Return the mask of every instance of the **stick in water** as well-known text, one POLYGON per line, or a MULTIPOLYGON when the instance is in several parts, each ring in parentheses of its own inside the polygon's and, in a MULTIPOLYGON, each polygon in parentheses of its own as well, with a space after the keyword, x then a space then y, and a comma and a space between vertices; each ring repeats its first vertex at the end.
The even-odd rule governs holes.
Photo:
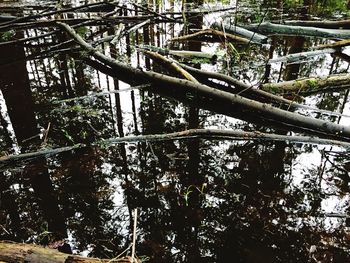
POLYGON ((135 208, 134 211, 134 217, 133 234, 132 250, 131 261, 133 263, 134 261, 135 252, 136 238, 136 234, 137 218, 137 208, 135 208))

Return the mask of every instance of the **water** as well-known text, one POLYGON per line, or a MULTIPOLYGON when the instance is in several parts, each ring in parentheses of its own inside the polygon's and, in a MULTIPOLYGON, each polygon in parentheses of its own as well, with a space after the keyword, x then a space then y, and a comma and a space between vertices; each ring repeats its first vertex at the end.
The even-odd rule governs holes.
MULTIPOLYGON (((349 152, 344 148, 331 145, 315 145, 285 142, 194 138, 181 140, 148 141, 111 144, 107 139, 128 136, 172 133, 192 128, 209 128, 267 132, 289 134, 282 127, 257 125, 262 116, 254 116, 251 123, 242 120, 245 116, 233 113, 234 109, 218 107, 218 112, 208 111, 216 105, 207 105, 189 94, 177 97, 191 102, 186 105, 174 99, 149 91, 147 86, 130 85, 109 77, 87 65, 79 53, 73 57, 66 51, 39 54, 44 57, 24 62, 23 58, 43 51, 70 38, 61 34, 27 42, 31 44, 25 47, 13 45, 0 46, 1 74, 1 114, 0 141, 3 159, 25 153, 40 152, 40 156, 0 162, 0 239, 51 245, 58 240, 65 240, 74 252, 102 258, 113 258, 130 246, 132 237, 133 210, 138 208, 136 255, 143 260, 150 262, 312 262, 349 262, 348 224, 349 196, 349 152), (63 151, 47 153, 54 148, 63 151)), ((312 58, 299 64, 275 63, 265 68, 266 60, 331 42, 324 39, 273 36, 265 45, 230 45, 223 43, 169 43, 172 37, 182 33, 183 23, 159 23, 146 26, 130 34, 130 38, 123 36, 115 46, 106 45, 97 47, 115 59, 143 69, 152 69, 166 74, 170 71, 155 63, 136 50, 136 45, 146 44, 174 49, 190 49, 217 53, 219 59, 214 63, 202 60, 194 66, 207 70, 220 72, 256 86, 265 79, 272 82, 311 76, 322 76, 348 72, 348 62, 326 55, 312 58)), ((219 15, 229 14, 241 23, 301 17, 302 5, 292 6, 256 1, 231 3, 232 10, 203 16, 203 27, 209 26, 219 15)), ((305 103, 310 106, 349 114, 348 92, 342 90, 329 93, 322 93, 305 97, 305 103)), ((346 11, 329 4, 329 8, 313 7, 303 19, 319 16, 325 19, 343 16, 346 11)), ((100 25, 79 29, 80 34, 90 41, 106 37, 111 26, 100 25)), ((17 31, 16 39, 47 33, 47 27, 17 31)), ((307 110, 302 114, 348 124, 348 119, 316 114, 307 110)), ((97 13, 82 14, 77 12, 60 18, 97 17, 97 13)), ((174 9, 181 20, 180 3, 175 3, 174 9)), ((155 10, 172 9, 169 2, 155 10)), ((203 5, 208 9, 220 4, 216 2, 203 5)), ((200 19, 192 19, 193 24, 202 26, 200 19)), ((138 23, 130 22, 129 28, 138 23)))

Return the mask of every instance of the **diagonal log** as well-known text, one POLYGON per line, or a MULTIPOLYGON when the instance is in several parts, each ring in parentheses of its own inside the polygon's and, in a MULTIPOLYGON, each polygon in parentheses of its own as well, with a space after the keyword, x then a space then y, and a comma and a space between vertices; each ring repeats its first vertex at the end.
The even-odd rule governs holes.
MULTIPOLYGON (((210 78, 226 82, 229 85, 233 85, 235 88, 228 87, 223 90, 232 93, 236 93, 248 98, 262 102, 266 102, 271 103, 277 106, 284 106, 290 109, 302 109, 326 115, 337 116, 350 117, 344 114, 339 113, 331 111, 319 109, 308 105, 300 104, 282 97, 274 94, 279 92, 275 92, 273 88, 275 83, 271 83, 272 85, 272 89, 266 88, 266 92, 264 89, 268 84, 263 84, 263 89, 257 89, 234 78, 230 76, 215 72, 211 72, 194 68, 184 64, 180 65, 185 69, 198 77, 209 79, 210 78)), ((320 89, 323 90, 329 87, 325 87, 320 89)))

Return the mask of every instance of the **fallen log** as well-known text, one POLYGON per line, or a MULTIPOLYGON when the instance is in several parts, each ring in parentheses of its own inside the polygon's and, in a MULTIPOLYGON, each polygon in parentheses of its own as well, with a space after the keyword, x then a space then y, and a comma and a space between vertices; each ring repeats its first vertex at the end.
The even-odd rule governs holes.
POLYGON ((330 88, 334 90, 338 88, 346 89, 350 88, 350 74, 340 74, 338 75, 332 75, 325 77, 312 77, 282 82, 276 83, 267 83, 261 85, 261 89, 270 92, 277 94, 287 93, 294 92, 300 92, 298 93, 308 92, 308 93, 317 91, 318 92, 330 88))
POLYGON ((331 29, 350 29, 350 19, 346 19, 344 20, 333 20, 335 21, 327 20, 316 20, 312 21, 304 20, 288 20, 282 21, 282 24, 287 25, 299 26, 310 27, 315 27, 331 29))
POLYGON ((305 36, 318 37, 325 38, 329 38, 346 39, 350 38, 350 30, 342 29, 330 29, 314 27, 295 26, 287 25, 276 24, 269 22, 264 22, 260 24, 254 24, 242 26, 246 29, 263 34, 279 34, 284 35, 305 36))
POLYGON ((268 60, 268 64, 285 62, 288 63, 295 63, 300 62, 313 57, 323 55, 334 53, 337 51, 336 49, 332 48, 324 48, 326 49, 311 51, 309 51, 297 53, 288 54, 288 55, 276 58, 270 59, 268 60))
POLYGON ((326 110, 324 110, 313 107, 295 102, 284 98, 284 97, 276 95, 274 91, 269 89, 266 90, 253 88, 253 87, 238 80, 230 76, 215 72, 211 72, 203 70, 198 69, 184 64, 181 64, 182 67, 193 74, 197 76, 214 79, 226 82, 229 86, 230 85, 234 86, 234 88, 227 88, 224 90, 233 93, 238 94, 251 99, 257 100, 261 102, 270 103, 277 106, 285 106, 292 110, 301 109, 326 115, 337 116, 350 117, 350 116, 343 114, 326 110))
POLYGON ((340 48, 350 45, 350 40, 348 39, 344 40, 338 41, 328 44, 321 45, 313 47, 312 48, 312 49, 317 50, 322 49, 333 48, 338 50, 338 52, 340 48))
POLYGON ((108 66, 122 79, 126 79, 132 83, 136 81, 140 82, 153 83, 157 88, 153 92, 165 93, 176 98, 180 97, 188 102, 193 104, 193 98, 196 98, 195 103, 209 109, 216 108, 214 104, 219 103, 218 107, 222 109, 232 108, 230 116, 239 116, 239 118, 251 121, 261 121, 267 123, 273 123, 281 125, 290 130, 292 129, 301 130, 318 134, 323 136, 340 138, 347 141, 350 140, 350 127, 345 126, 322 120, 316 119, 280 109, 268 104, 262 103, 242 97, 242 96, 223 91, 198 83, 194 83, 190 81, 168 76, 155 72, 133 68, 125 64, 116 61, 100 52, 91 46, 68 25, 63 23, 58 23, 58 26, 65 30, 80 46, 87 51, 80 54, 84 57, 93 57, 98 61, 108 66), (189 92, 193 96, 188 96, 189 92), (207 102, 212 101, 211 105, 207 102))
POLYGON ((233 34, 237 34, 245 38, 249 39, 250 42, 254 43, 258 43, 263 44, 261 43, 266 43, 268 38, 265 36, 251 31, 239 26, 232 24, 232 25, 226 22, 222 22, 222 23, 215 22, 214 24, 213 22, 212 28, 216 29, 233 34))
MULTIPOLYGON (((129 257, 111 259, 107 259, 91 258, 74 255, 65 254, 58 251, 54 249, 47 248, 36 245, 30 244, 23 244, 15 243, 8 241, 0 241, 0 261, 8 263, 101 263, 101 262, 105 263, 109 262, 110 263, 131 263, 131 258, 129 257)), ((141 262, 138 259, 137 262, 141 262)))

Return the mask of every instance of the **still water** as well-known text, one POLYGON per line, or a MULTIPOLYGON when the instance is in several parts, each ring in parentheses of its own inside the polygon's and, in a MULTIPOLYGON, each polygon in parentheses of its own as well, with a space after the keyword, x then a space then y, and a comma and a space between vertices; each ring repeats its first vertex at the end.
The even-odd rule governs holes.
MULTIPOLYGON (((48 245, 63 239, 74 252, 101 258, 113 258, 128 248, 126 253, 130 254, 135 208, 138 212, 136 254, 144 262, 350 262, 349 215, 349 190, 350 153, 341 147, 287 142, 193 138, 171 140, 113 143, 110 139, 121 137, 171 133, 193 128, 208 128, 268 132, 286 135, 291 133, 281 129, 257 124, 260 116, 252 123, 197 107, 196 101, 190 105, 149 91, 146 86, 131 86, 89 66, 78 56, 70 56, 71 46, 61 44, 70 38, 62 33, 39 38, 16 45, 0 45, 1 70, 0 75, 0 141, 2 157, 38 152, 42 154, 0 163, 0 239, 48 245), (69 147, 57 152, 51 150, 69 147)), ((174 74, 146 57, 138 48, 145 44, 173 50, 194 50, 217 55, 215 60, 172 57, 197 68, 229 75, 255 87, 262 82, 277 82, 312 76, 325 76, 349 71, 349 62, 337 56, 324 54, 293 63, 265 63, 269 59, 309 50, 314 46, 332 42, 323 38, 270 35, 266 43, 243 45, 218 41, 194 42, 171 42, 170 39, 188 32, 183 23, 152 21, 122 37, 112 44, 106 42, 96 46, 100 51, 117 60, 145 70, 150 69, 167 74, 174 74)), ((287 1, 223 1, 203 3, 201 12, 194 12, 195 16, 187 18, 188 27, 207 28, 215 21, 228 17, 239 24, 296 19, 340 19, 347 16, 348 12, 343 1, 326 1, 322 7, 315 4, 308 8, 299 3, 294 5, 287 1), (225 6, 219 13, 212 11, 225 6)), ((350 115, 347 89, 301 96, 302 104, 350 115)), ((105 25, 82 26, 78 33, 92 43, 114 34, 118 30, 119 22, 110 29, 105 25)), ((13 28, 2 42, 50 33, 55 27, 32 27, 21 29, 13 28)), ((170 17, 183 19, 181 3, 161 1, 147 7, 154 12, 166 14, 170 17)), ((126 8, 119 15, 130 16, 155 14, 125 1, 126 8)), ((307 111, 302 114, 348 125, 350 118, 322 115, 307 111)), ((77 13, 64 14, 60 19, 102 17, 101 12, 77 13)), ((140 22, 130 19, 126 25, 129 29, 140 22)), ((36 8, 24 6, 24 13, 35 12, 36 8)))

